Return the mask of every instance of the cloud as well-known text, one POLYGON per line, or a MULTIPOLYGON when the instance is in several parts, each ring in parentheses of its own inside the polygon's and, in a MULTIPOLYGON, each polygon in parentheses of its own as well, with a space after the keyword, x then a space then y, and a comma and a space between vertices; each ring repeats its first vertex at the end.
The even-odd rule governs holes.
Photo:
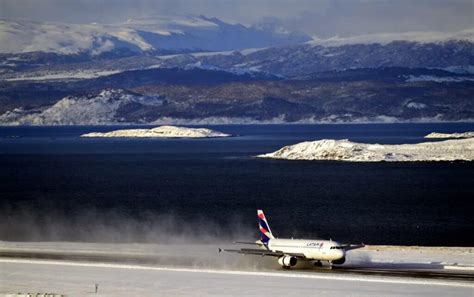
POLYGON ((377 33, 395 33, 419 31, 431 31, 450 32, 474 27, 472 14, 474 7, 473 1, 457 0, 448 1, 436 0, 420 0, 416 1, 404 0, 393 1, 387 0, 363 0, 355 1, 333 0, 322 9, 314 11, 309 11, 295 17, 291 17, 285 20, 285 25, 293 29, 299 28, 309 33, 320 37, 343 36, 348 36, 377 33))
POLYGON ((243 0, 41 0, 41 4, 36 0, 1 0, 0 5, 0 17, 19 17, 44 21, 55 21, 81 23, 100 22, 107 23, 122 22, 130 18, 154 15, 175 15, 198 14, 217 17, 226 21, 253 24, 264 18, 281 20, 282 24, 293 30, 297 30, 321 37, 344 36, 377 33, 418 31, 457 31, 474 26, 472 14, 474 7, 472 0, 419 0, 415 1, 407 0, 243 0))

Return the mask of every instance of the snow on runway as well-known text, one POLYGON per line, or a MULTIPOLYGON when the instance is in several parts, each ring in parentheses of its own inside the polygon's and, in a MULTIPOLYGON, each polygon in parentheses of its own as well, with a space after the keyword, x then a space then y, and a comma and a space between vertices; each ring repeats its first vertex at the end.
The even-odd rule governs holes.
POLYGON ((375 269, 381 268, 418 270, 423 268, 443 273, 445 267, 467 267, 474 266, 473 248, 371 246, 349 252, 348 263, 339 270, 294 269, 283 272, 271 257, 254 257, 235 255, 218 254, 216 245, 205 244, 118 244, 50 242, 44 243, 26 243, 0 242, 0 296, 21 292, 52 292, 69 296, 170 296, 234 296, 238 295, 257 296, 309 295, 328 296, 394 296, 405 295, 428 296, 470 296, 474 294, 474 282, 469 278, 465 280, 418 278, 407 277, 402 273, 397 276, 368 275, 344 272, 344 267, 375 269), (94 293, 95 284, 99 284, 99 294, 94 293))
POLYGON ((113 264, 21 259, 0 259, 0 293, 4 295, 15 292, 51 292, 73 296, 82 296, 92 294, 96 296, 230 296, 242 295, 251 296, 273 295, 277 296, 307 294, 322 296, 396 296, 400 295, 435 296, 468 296, 474 292, 474 283, 403 278, 392 278, 368 276, 351 276, 332 274, 313 274, 294 271, 288 272, 262 272, 160 267, 141 265, 113 264), (94 294, 95 283, 99 284, 99 294, 94 294))

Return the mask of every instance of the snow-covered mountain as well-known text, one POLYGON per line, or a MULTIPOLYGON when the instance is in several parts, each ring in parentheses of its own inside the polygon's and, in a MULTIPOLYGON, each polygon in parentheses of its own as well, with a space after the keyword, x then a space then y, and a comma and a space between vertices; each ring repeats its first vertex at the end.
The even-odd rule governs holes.
POLYGON ((7 112, 0 116, 0 124, 19 125, 78 125, 111 124, 121 122, 119 116, 120 110, 125 108, 129 105, 138 106, 149 106, 147 107, 159 106, 163 104, 163 100, 158 97, 141 96, 119 89, 110 89, 100 92, 99 94, 86 96, 67 96, 51 106, 33 111, 20 108, 7 112))
MULTIPOLYGON (((237 69, 259 71, 287 77, 291 77, 327 71, 363 68, 392 67, 425 68, 440 68, 468 74, 474 64, 474 42, 467 39, 449 39, 430 42, 426 40, 412 41, 401 40, 388 42, 364 40, 345 40, 346 43, 336 44, 324 43, 302 44, 267 48, 248 52, 214 53, 206 55, 194 54, 169 56, 162 58, 161 67, 184 67, 199 64, 226 70, 236 71, 237 69)), ((436 77, 426 77, 422 79, 436 80, 436 77)))
POLYGON ((61 124, 167 123, 238 122, 327 122, 472 121, 474 113, 472 95, 474 84, 474 32, 470 29, 454 33, 418 32, 398 34, 381 34, 347 37, 334 37, 323 40, 287 31, 279 27, 278 22, 246 26, 226 23, 218 19, 201 16, 182 17, 157 17, 134 19, 118 24, 73 24, 37 22, 25 20, 0 19, 0 81, 1 85, 0 124, 31 124, 38 125, 61 124), (121 92, 98 95, 103 89, 126 89, 133 93, 121 92), (159 96, 159 100, 144 100, 142 95, 159 96), (94 93, 83 98, 84 93, 94 93))
POLYGON ((310 41, 310 37, 304 34, 290 32, 276 26, 245 26, 241 24, 232 24, 224 22, 216 18, 208 18, 204 16, 170 17, 156 17, 131 19, 124 23, 112 24, 101 24, 97 23, 85 24, 77 24, 45 22, 40 22, 21 19, 0 19, 0 53, 43 52, 50 52, 64 54, 73 54, 86 53, 95 55, 119 49, 125 49, 137 52, 147 52, 157 50, 183 50, 220 51, 293 44, 310 41))
POLYGON ((452 32, 432 32, 428 31, 418 32, 390 33, 380 33, 374 34, 356 35, 348 37, 342 37, 336 36, 324 39, 314 36, 312 40, 306 43, 315 46, 322 46, 329 47, 354 44, 379 44, 384 45, 395 41, 416 42, 421 44, 426 43, 436 43, 457 40, 462 40, 472 42, 474 42, 474 28, 470 28, 452 32))
POLYGON ((276 79, 271 77, 251 75, 235 75, 227 72, 197 69, 155 69, 128 71, 99 78, 69 81, 35 82, 10 81, 2 82, 2 103, 0 107, 0 124, 61 124, 122 123, 186 124, 219 123, 276 123, 391 122, 472 121, 474 117, 474 104, 472 97, 474 86, 473 75, 452 73, 438 69, 388 68, 357 69, 319 73, 308 75, 306 79, 276 79), (456 77, 452 80, 430 81, 406 80, 407 76, 456 77), (103 92, 104 89, 126 89, 132 92, 112 91, 103 92))

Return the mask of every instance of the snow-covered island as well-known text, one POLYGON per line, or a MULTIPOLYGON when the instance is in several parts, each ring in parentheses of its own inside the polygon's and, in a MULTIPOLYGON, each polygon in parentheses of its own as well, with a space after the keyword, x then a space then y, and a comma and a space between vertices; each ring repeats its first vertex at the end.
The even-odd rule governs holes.
POLYGON ((383 161, 400 162, 423 161, 474 161, 474 138, 464 139, 448 140, 436 142, 429 142, 414 144, 388 145, 358 143, 347 140, 335 140, 327 139, 309 142, 304 142, 284 147, 272 153, 263 154, 256 157, 265 158, 292 160, 332 160, 354 162, 379 162, 383 161))
POLYGON ((440 133, 434 132, 425 136, 424 138, 444 139, 455 138, 473 138, 474 136, 474 132, 455 133, 440 133))
POLYGON ((203 128, 190 128, 186 127, 166 126, 161 126, 149 129, 124 129, 107 132, 93 132, 81 135, 81 137, 99 138, 106 137, 106 138, 113 137, 123 137, 150 138, 204 138, 227 137, 232 135, 209 129, 203 128))

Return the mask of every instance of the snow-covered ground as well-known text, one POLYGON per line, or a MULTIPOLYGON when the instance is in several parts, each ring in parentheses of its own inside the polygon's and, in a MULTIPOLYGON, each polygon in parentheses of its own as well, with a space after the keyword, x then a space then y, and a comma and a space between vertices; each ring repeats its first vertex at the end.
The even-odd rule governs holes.
MULTIPOLYGON (((297 295, 326 296, 471 296, 474 291, 474 284, 470 282, 436 279, 420 279, 404 277, 388 277, 351 274, 343 274, 325 269, 294 269, 290 271, 281 271, 273 257, 243 256, 231 254, 217 253, 217 245, 199 244, 105 244, 83 243, 22 243, 0 242, 0 253, 7 251, 60 253, 64 255, 71 253, 89 255, 114 255, 118 257, 126 255, 153 255, 163 260, 159 263, 141 264, 121 262, 111 263, 63 260, 18 259, 0 257, 0 296, 11 294, 31 292, 40 293, 48 292, 70 296, 190 296, 293 296, 297 295), (98 293, 94 293, 95 284, 99 284, 98 293)), ((428 265, 440 270, 440 263, 474 266, 473 248, 376 246, 368 246, 362 249, 350 251, 348 255, 348 266, 353 265, 372 267, 379 265, 405 264, 415 269, 428 265)), ((227 244, 221 247, 231 246, 227 244)))
POLYGON ((112 137, 125 137, 148 138, 205 138, 224 137, 228 137, 231 135, 217 131, 209 129, 203 128, 190 128, 186 127, 166 126, 162 126, 149 129, 124 129, 101 133, 102 132, 93 132, 81 135, 81 137, 90 137, 94 138, 105 137, 107 138, 112 137))
MULTIPOLYGON (((280 267, 273 257, 243 256, 231 253, 218 253, 218 248, 232 249, 238 246, 229 242, 216 244, 196 243, 197 239, 190 239, 182 238, 175 242, 166 244, 112 243, 89 243, 67 242, 0 242, 0 253, 7 251, 45 253, 58 253, 64 255, 70 254, 89 255, 104 255, 118 258, 127 256, 146 257, 152 256, 155 263, 169 267, 187 267, 213 269, 258 271, 267 270, 273 270, 280 267)), ((388 263, 411 266, 432 265, 432 268, 442 269, 453 266, 466 266, 474 269, 474 247, 436 247, 367 245, 363 248, 349 251, 344 266, 351 265, 370 267, 377 266, 381 263, 388 263)))
POLYGON ((413 75, 408 75, 410 76, 406 76, 406 81, 409 82, 429 81, 441 83, 446 82, 457 82, 470 81, 474 81, 474 77, 464 77, 444 76, 422 75, 417 76, 413 75))
POLYGON ((474 132, 455 133, 440 133, 434 132, 425 136, 425 138, 445 139, 454 138, 474 138, 474 132))
POLYGON ((342 37, 336 36, 324 39, 314 36, 312 40, 306 43, 313 45, 324 46, 337 46, 351 44, 371 44, 369 43, 387 44, 394 41, 399 41, 401 40, 413 42, 427 43, 434 42, 441 42, 451 40, 465 40, 474 41, 474 28, 469 28, 461 31, 446 33, 448 32, 430 32, 426 31, 422 32, 389 33, 378 33, 374 34, 358 35, 347 37, 342 37))
POLYGON ((331 160, 357 162, 375 162, 386 161, 399 162, 422 161, 454 161, 459 160, 470 161, 474 160, 474 138, 468 138, 466 139, 461 139, 413 144, 390 145, 370 144, 352 142, 346 139, 342 140, 325 139, 316 141, 302 142, 294 145, 286 146, 274 152, 260 155, 257 157, 264 158, 295 160, 331 160))
POLYGON ((10 78, 6 78, 5 81, 42 81, 57 80, 80 79, 88 79, 111 75, 116 74, 122 72, 121 70, 87 70, 81 69, 76 71, 60 71, 56 72, 46 73, 39 74, 34 72, 29 75, 25 75, 17 76, 10 78))
POLYGON ((401 296, 472 296, 474 285, 467 283, 439 281, 430 281, 411 279, 394 279, 379 277, 357 276, 338 276, 326 274, 316 274, 280 272, 217 271, 213 270, 164 268, 140 265, 79 263, 52 261, 11 261, 0 259, 0 294, 7 296, 18 296, 17 293, 25 292, 41 293, 48 292, 70 296, 234 296, 401 296), (98 286, 98 293, 94 293, 96 283, 98 286))

